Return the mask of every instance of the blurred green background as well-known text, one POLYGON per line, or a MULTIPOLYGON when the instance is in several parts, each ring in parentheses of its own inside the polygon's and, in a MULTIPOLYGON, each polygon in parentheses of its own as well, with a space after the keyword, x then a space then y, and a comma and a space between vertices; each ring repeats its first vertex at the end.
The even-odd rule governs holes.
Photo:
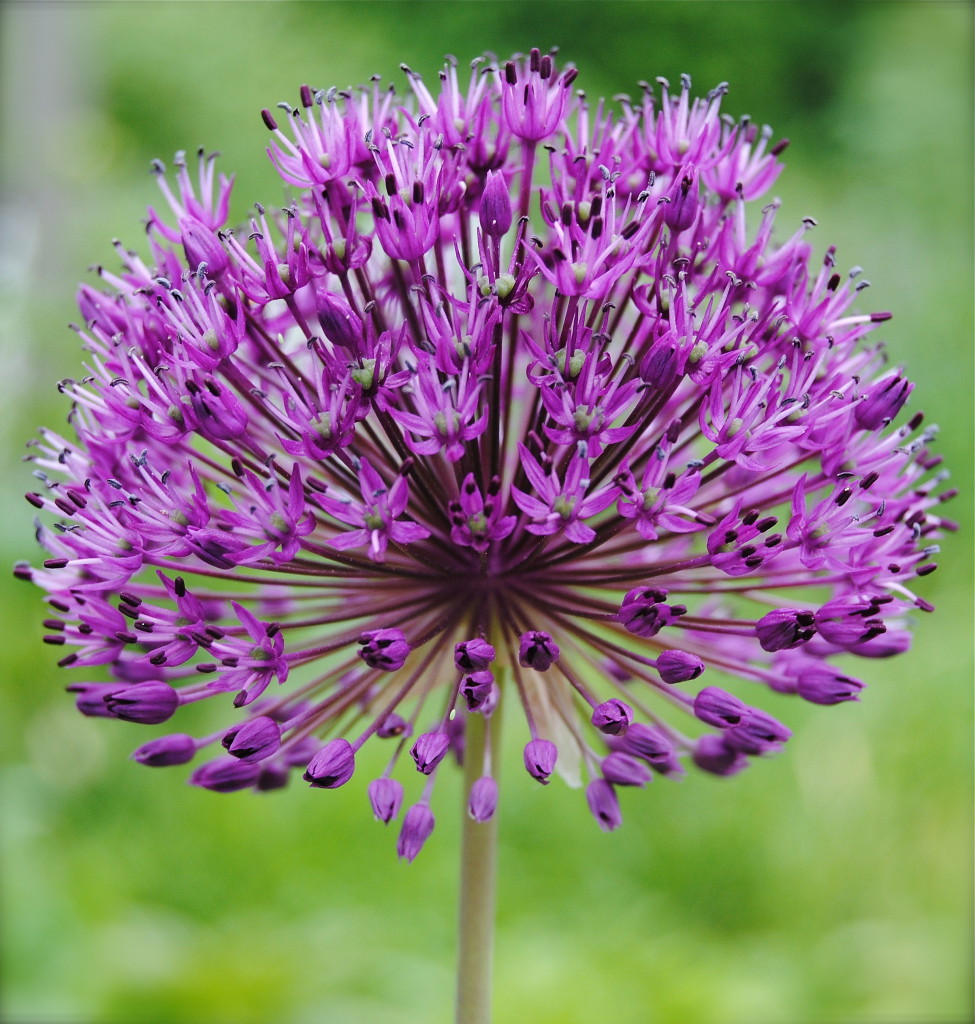
MULTIPOLYGON (((376 72, 398 83, 401 60, 433 79, 444 55, 500 54, 559 44, 591 97, 635 90, 637 80, 691 73, 700 92, 729 80, 726 112, 751 115, 793 140, 779 184, 781 238, 812 213, 819 250, 836 243, 840 268, 863 264, 872 283, 864 308, 895 311, 882 336, 919 383, 911 404, 944 428, 939 443, 962 493, 950 510, 962 523, 921 592, 937 605, 908 657, 858 666, 870 684, 862 704, 820 709, 782 698, 781 714, 797 731, 785 754, 729 781, 700 776, 624 795, 625 827, 609 837, 594 827, 579 791, 533 785, 520 770, 515 727, 504 764, 496 992, 497 1024, 885 1024, 971 1021, 972 399, 972 5, 960 2, 497 2, 485 3, 8 3, 3 6, 0 264, 4 487, 0 538, 5 562, 34 557, 22 444, 42 421, 59 427, 67 411, 52 383, 80 368, 71 293, 90 262, 115 266, 111 237, 139 247, 144 206, 158 201, 148 161, 201 145, 222 151, 224 170, 237 172, 237 217, 257 198, 272 206, 284 195, 264 155, 259 109, 296 96, 300 84, 349 86, 376 72)), ((412 867, 395 861, 395 835, 371 820, 361 782, 339 791, 220 796, 184 787, 180 769, 155 773, 126 760, 145 735, 137 727, 77 716, 41 637, 39 591, 4 582, 3 763, 3 1017, 12 1024, 423 1024, 451 1018, 458 838, 456 780, 440 780, 435 835, 412 867)))

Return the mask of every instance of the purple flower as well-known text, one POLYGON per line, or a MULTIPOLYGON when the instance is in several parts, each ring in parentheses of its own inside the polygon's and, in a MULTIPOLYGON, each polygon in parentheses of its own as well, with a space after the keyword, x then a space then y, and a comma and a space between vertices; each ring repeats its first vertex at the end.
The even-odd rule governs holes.
MULTIPOLYGON (((279 789, 297 770, 317 790, 346 784, 362 745, 393 740, 387 769, 367 787, 374 816, 388 824, 413 786, 396 849, 411 861, 433 831, 432 795, 449 751, 462 758, 469 714, 490 715, 501 700, 522 705, 525 771, 541 783, 585 765, 587 805, 604 830, 621 824, 616 788, 683 774, 685 764, 727 777, 788 741, 784 704, 793 696, 824 706, 856 700, 864 684, 831 663, 836 656, 889 657, 908 648, 910 608, 931 609, 916 592, 944 529, 931 438, 919 414, 897 425, 914 387, 903 369, 883 370, 883 351, 868 337, 890 314, 859 310, 861 285, 837 271, 834 249, 815 257, 806 221, 778 243, 769 192, 786 142, 722 115, 725 87, 694 100, 688 79, 611 110, 572 88, 577 71, 534 49, 504 64, 479 63, 466 91, 450 63, 436 95, 408 68, 405 97, 375 86, 357 94, 301 87, 298 107, 263 114, 273 163, 291 193, 285 210, 261 208, 237 234, 226 227, 232 185, 204 155, 196 178, 179 155, 173 180, 154 165, 165 203, 150 212, 147 254, 118 249, 121 265, 78 291, 85 372, 63 382, 75 438, 44 429, 30 450, 46 560, 14 571, 46 591, 45 642, 84 677, 68 686, 83 714, 155 726, 200 700, 222 705, 228 721, 208 737, 174 733, 143 742, 132 758, 151 767, 187 763, 201 750, 218 755, 193 769, 190 782, 218 792, 279 789), (694 683, 705 671, 729 689, 694 683)), ((467 804, 476 822, 492 817, 498 793, 490 750, 467 804)))

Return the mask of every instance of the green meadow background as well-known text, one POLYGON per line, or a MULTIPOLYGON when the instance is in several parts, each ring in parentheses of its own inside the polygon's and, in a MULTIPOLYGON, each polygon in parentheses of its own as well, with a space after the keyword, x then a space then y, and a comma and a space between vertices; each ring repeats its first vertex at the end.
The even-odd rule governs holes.
MULTIPOLYGON (((699 91, 730 81, 725 111, 768 123, 792 141, 778 186, 780 239, 811 213, 818 250, 836 244, 839 269, 861 264, 872 283, 862 307, 895 311, 880 335, 918 383, 909 405, 943 427, 938 444, 962 493, 950 508, 963 530, 945 540, 940 570, 920 585, 938 613, 923 617, 911 655, 857 666, 869 684, 862 703, 822 709, 784 698, 770 708, 796 729, 788 750, 729 781, 699 775, 623 795, 624 827, 610 836, 596 829, 579 791, 535 785, 520 769, 521 725, 511 716, 503 765, 496 1001, 497 1024, 961 1024, 972 1020, 972 5, 964 2, 496 2, 8 3, 2 9, 0 308, 3 489, 0 536, 4 564, 35 558, 23 444, 41 422, 60 427, 68 410, 53 383, 80 370, 71 295, 91 263, 115 266, 112 237, 139 248, 145 205, 159 202, 148 162, 202 146, 223 152, 223 169, 237 171, 236 217, 257 199, 273 206, 285 197, 265 156, 260 107, 296 98, 300 84, 349 86, 375 73, 399 83, 402 60, 434 82, 445 52, 468 59, 558 44, 591 97, 637 90, 636 81, 690 72, 699 91)), ((40 591, 3 580, 2 761, 2 1020, 7 1024, 436 1024, 452 1016, 459 807, 458 781, 445 772, 436 792, 437 830, 414 865, 395 861, 395 833, 372 821, 364 793, 368 765, 345 790, 219 795, 186 787, 184 769, 147 770, 126 758, 154 729, 78 716, 42 635, 40 591)))

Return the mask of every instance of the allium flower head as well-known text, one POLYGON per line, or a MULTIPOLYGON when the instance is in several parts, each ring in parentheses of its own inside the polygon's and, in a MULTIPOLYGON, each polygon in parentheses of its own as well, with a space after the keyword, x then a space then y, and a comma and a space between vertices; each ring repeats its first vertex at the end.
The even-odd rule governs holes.
MULTIPOLYGON (((465 723, 514 701, 522 707, 525 770, 543 784, 557 771, 578 786, 602 829, 621 824, 619 790, 698 769, 728 776, 787 743, 788 695, 824 705, 856 700, 863 686, 838 656, 884 657, 907 649, 914 581, 933 569, 941 477, 919 414, 898 424, 913 385, 868 336, 890 314, 862 310, 860 270, 840 274, 833 249, 815 255, 808 219, 783 240, 773 240, 777 204, 764 198, 779 175, 785 140, 721 113, 724 85, 700 100, 662 80, 612 112, 573 90, 576 72, 535 51, 503 64, 475 61, 466 87, 450 62, 435 94, 408 68, 406 96, 373 85, 351 93, 301 87, 299 107, 263 112, 271 159, 293 196, 283 211, 259 207, 239 231, 226 226, 232 184, 202 152, 195 172, 180 153, 174 181, 155 166, 166 204, 149 212, 149 258, 118 248, 121 269, 79 292, 85 375, 58 385, 72 401, 73 440, 44 430, 30 453, 40 486, 27 499, 47 515, 38 535, 51 556, 40 567, 15 570, 47 591, 49 643, 66 648, 60 664, 90 677, 70 685, 82 713, 157 727, 202 700, 220 706, 223 724, 210 734, 160 733, 137 748, 134 760, 155 767, 201 758, 189 781, 216 791, 278 788, 296 771, 314 789, 345 785, 365 744, 389 744, 387 768, 367 786, 374 816, 389 823, 408 802, 397 850, 412 861, 434 828, 432 793, 443 766, 463 754, 465 723)), ((475 821, 490 819, 499 798, 488 744, 467 804, 475 821)))

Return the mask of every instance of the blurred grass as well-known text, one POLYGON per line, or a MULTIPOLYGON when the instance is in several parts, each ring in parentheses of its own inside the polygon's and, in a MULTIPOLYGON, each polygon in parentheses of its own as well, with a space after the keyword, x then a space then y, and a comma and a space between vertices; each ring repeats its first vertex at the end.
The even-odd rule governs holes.
MULTIPOLYGON (((81 365, 70 321, 73 284, 92 260, 114 265, 111 236, 138 248, 142 210, 158 199, 146 170, 150 158, 203 144, 238 174, 236 215, 282 194, 264 157, 259 108, 295 96, 301 83, 350 85, 377 71, 398 82, 401 59, 432 79, 446 51, 461 59, 559 43, 591 96, 636 90, 636 80, 689 71, 700 91, 729 80, 728 113, 750 112, 793 140, 779 185, 781 238, 807 213, 817 216, 817 246, 837 245, 839 267, 862 264, 873 282, 864 308, 895 311, 882 336, 919 383, 911 404, 944 427, 938 444, 962 492, 951 510, 962 522, 923 593, 937 605, 908 657, 858 667, 871 684, 862 704, 824 710, 782 698, 776 710, 797 730, 789 751, 731 781, 700 777, 624 795, 625 828, 609 837, 596 830, 577 791, 530 786, 518 768, 519 723, 512 717, 504 766, 496 994, 498 1024, 824 1024, 970 1021, 971 1013, 972 238, 971 7, 963 3, 278 3, 8 4, 3 9, 3 260, 0 270, 6 489, 0 543, 7 561, 34 556, 19 447, 39 423, 61 424, 66 411, 50 383, 81 365)), ((458 786, 446 776, 437 787, 438 829, 419 860, 409 868, 394 861, 395 835, 372 822, 361 785, 330 793, 217 796, 183 787, 178 770, 154 773, 125 760, 145 735, 135 726, 83 719, 74 712, 40 637, 40 601, 32 588, 4 584, 6 639, 3 684, 3 1019, 15 1024, 390 1024, 448 1020, 452 1001, 458 786)))

